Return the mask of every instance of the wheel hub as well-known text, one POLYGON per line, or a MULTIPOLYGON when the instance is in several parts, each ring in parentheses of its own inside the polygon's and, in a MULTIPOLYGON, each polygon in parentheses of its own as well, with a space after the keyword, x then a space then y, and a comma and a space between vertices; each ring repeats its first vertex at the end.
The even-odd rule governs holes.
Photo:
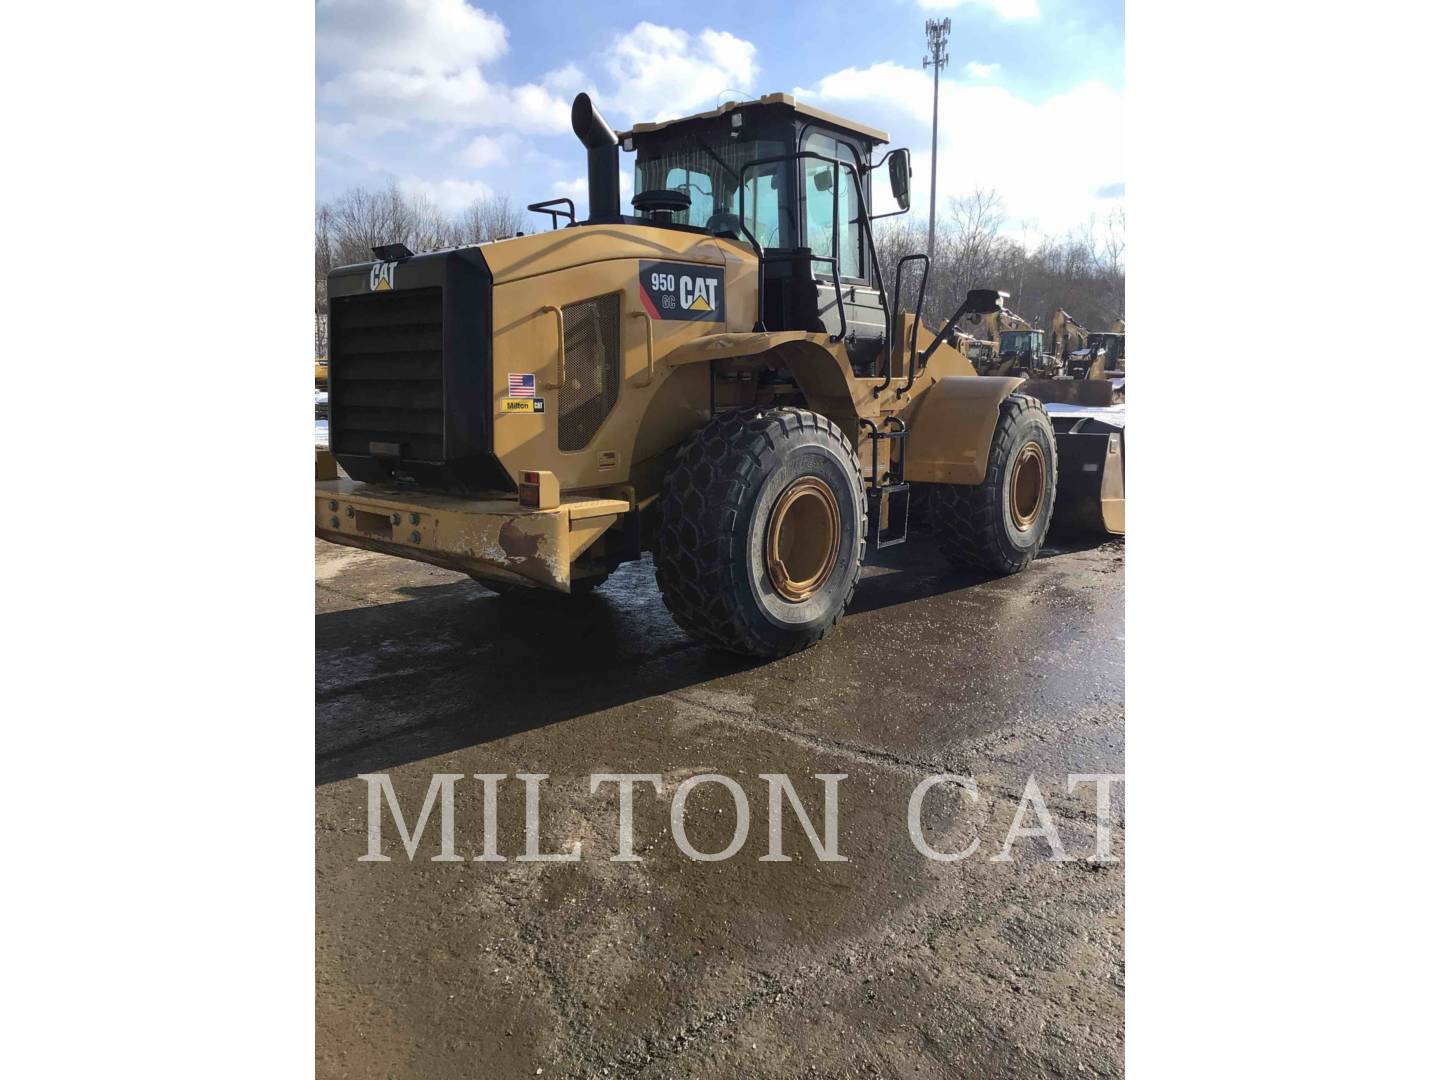
POLYGON ((1023 531, 1033 526, 1039 514, 1045 488, 1045 461, 1039 443, 1032 441, 1026 443, 1021 449, 1012 473, 1009 488, 1009 509, 1012 520, 1016 527, 1023 531))
POLYGON ((828 484, 816 476, 805 476, 794 481, 782 494, 772 510, 767 531, 766 551, 767 565, 772 584, 784 599, 797 603, 806 600, 825 584, 838 561, 840 524, 838 500, 828 484))

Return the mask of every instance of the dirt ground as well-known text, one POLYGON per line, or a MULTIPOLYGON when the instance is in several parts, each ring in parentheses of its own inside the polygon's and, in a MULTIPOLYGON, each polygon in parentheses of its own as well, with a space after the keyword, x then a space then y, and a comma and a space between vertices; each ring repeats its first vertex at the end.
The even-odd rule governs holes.
MULTIPOLYGON (((1123 773, 1123 543, 1051 549, 1023 575, 994 581, 954 574, 924 537, 872 559, 840 628, 818 648, 775 662, 752 662, 696 646, 675 627, 658 598, 649 561, 624 567, 589 600, 554 604, 499 598, 457 574, 317 541, 317 1058, 320 1077, 1117 1077, 1123 1072, 1123 862, 1096 863, 1095 784, 1067 791, 1067 773, 1123 773), (706 772, 734 777, 749 798, 748 841, 726 862, 691 862, 670 838, 670 803, 680 780, 706 772), (438 862, 438 806, 411 862, 387 813, 383 863, 357 861, 367 850, 367 785, 358 774, 388 773, 411 826, 434 773, 457 773, 455 835, 462 862, 438 862), (787 862, 767 862, 768 786, 759 774, 788 774, 820 830, 823 773, 839 773, 838 862, 820 861, 788 806, 783 821, 787 862), (947 784, 926 797, 922 824, 933 847, 954 851, 979 838, 976 854, 949 864, 922 858, 906 830, 909 796, 921 779, 940 772, 974 776, 978 800, 947 784), (1054 861, 1045 838, 1017 839, 1011 861, 995 861, 1032 773, 1072 861, 1054 861), (664 790, 635 789, 635 862, 615 862, 618 801, 613 783, 591 794, 592 773, 659 773, 664 790), (523 772, 542 773, 541 852, 583 844, 579 862, 525 862, 523 772), (509 774, 498 790, 498 862, 472 861, 483 845, 481 773, 509 774)), ((696 787, 684 813, 688 838, 701 852, 723 850, 737 826, 732 796, 713 782, 696 787)), ((1124 787, 1114 786, 1111 849, 1124 859, 1124 787)))

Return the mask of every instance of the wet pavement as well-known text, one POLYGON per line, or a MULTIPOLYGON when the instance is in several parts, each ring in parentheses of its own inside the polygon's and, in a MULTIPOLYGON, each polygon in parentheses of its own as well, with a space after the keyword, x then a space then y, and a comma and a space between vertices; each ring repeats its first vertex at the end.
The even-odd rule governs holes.
MULTIPOLYGON (((924 536, 870 561, 846 619, 820 647, 774 662, 747 660, 696 646, 675 627, 657 596, 649 561, 623 567, 591 599, 500 599, 459 574, 317 541, 317 1057, 320 1077, 909 1077, 1118 1077, 1123 1065, 1123 862, 1096 862, 1096 784, 1067 789, 1067 773, 1123 774, 1123 543, 1054 547, 1021 576, 990 580, 953 573, 924 536), (749 838, 730 860, 696 863, 671 837, 671 803, 680 781, 705 772, 733 777, 749 800, 749 838), (385 863, 357 861, 367 852, 367 784, 359 774, 387 773, 411 828, 434 773, 462 774, 455 789, 456 862, 440 861, 438 803, 411 862, 387 811, 383 820, 385 863), (846 774, 838 786, 838 862, 821 861, 787 803, 782 815, 785 862, 759 860, 768 851, 769 785, 760 774, 787 774, 822 834, 822 774, 846 774), (924 800, 923 834, 937 850, 979 849, 959 862, 927 861, 910 841, 906 807, 918 782, 940 772, 974 777, 977 798, 943 784, 924 800), (996 861, 1032 773, 1070 861, 1056 861, 1045 837, 1016 839, 1010 861, 996 861), (635 862, 618 862, 616 785, 589 790, 595 773, 658 773, 663 788, 635 787, 635 862), (542 773, 540 852, 582 849, 578 862, 525 862, 524 787, 516 773, 542 773), (510 775, 499 784, 496 849, 507 861, 474 862, 484 845, 482 772, 510 775)), ((723 850, 737 830, 735 803, 722 785, 707 782, 690 794, 683 819, 688 841, 703 853, 723 850)), ((1113 787, 1110 849, 1124 858, 1124 784, 1113 787)))

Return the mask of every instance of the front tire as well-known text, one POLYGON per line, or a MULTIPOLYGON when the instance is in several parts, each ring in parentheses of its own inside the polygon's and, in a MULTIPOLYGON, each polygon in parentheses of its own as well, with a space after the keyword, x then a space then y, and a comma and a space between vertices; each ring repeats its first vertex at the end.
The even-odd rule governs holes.
POLYGON ((683 443, 665 479, 661 508, 661 527, 655 552, 656 577, 664 602, 681 628, 699 641, 728 651, 768 657, 783 656, 816 644, 835 626, 854 593, 864 555, 867 516, 858 463, 853 446, 831 421, 811 411, 785 407, 764 412, 733 411, 715 417, 683 443))
POLYGON ((955 566, 1006 575, 1023 571, 1040 551, 1050 526, 1055 504, 1057 457, 1054 431, 1043 405, 1033 397, 1016 393, 1003 400, 982 485, 933 485, 929 495, 930 514, 943 553, 955 566))

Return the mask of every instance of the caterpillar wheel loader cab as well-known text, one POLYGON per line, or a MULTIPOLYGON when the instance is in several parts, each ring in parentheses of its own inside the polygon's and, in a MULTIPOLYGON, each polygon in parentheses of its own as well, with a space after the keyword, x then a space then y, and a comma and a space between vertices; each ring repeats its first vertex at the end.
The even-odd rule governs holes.
POLYGON ((335 269, 329 276, 331 450, 346 476, 316 481, 316 534, 328 540, 455 568, 509 595, 584 592, 622 563, 651 550, 663 599, 680 625, 699 640, 733 651, 776 657, 816 643, 837 623, 855 589, 865 551, 905 541, 912 484, 925 484, 941 548, 955 563, 994 573, 1018 572, 1040 551, 1056 502, 1057 437, 1040 403, 1015 393, 1019 377, 982 377, 947 341, 963 319, 999 312, 1000 293, 975 289, 936 335, 894 303, 904 273, 918 274, 920 308, 929 264, 923 254, 908 255, 888 283, 875 270, 870 208, 878 175, 903 211, 909 202, 909 152, 880 153, 886 134, 775 94, 615 135, 583 93, 572 108, 572 124, 588 156, 589 213, 582 222, 563 198, 532 205, 556 227, 537 234, 421 255, 398 245, 376 247, 374 261, 335 269), (633 213, 620 211, 621 142, 635 157, 633 213))
POLYGON ((978 373, 990 373, 990 369, 995 365, 996 343, 983 340, 962 333, 957 335, 957 339, 951 344, 969 360, 978 373))
POLYGON ((1020 374, 1038 378, 1051 377, 1059 372, 1058 357, 1045 351, 1044 334, 1038 329, 1024 329, 1001 331, 998 352, 1002 372, 1020 374))
POLYGON ((1122 331, 1091 332, 1087 337, 1085 347, 1076 351, 1067 362, 1066 371, 1071 377, 1079 379, 1106 379, 1123 378, 1125 370, 1125 335, 1122 331))
POLYGON ((1003 303, 1010 294, 1001 292, 1002 310, 981 315, 969 315, 961 322, 968 330, 963 336, 973 342, 967 354, 975 361, 976 372, 983 375, 1006 375, 1015 365, 1016 357, 1014 351, 1007 357, 1002 354, 1002 337, 1005 331, 1030 330, 1028 322, 1016 313, 1003 309, 1003 303))

